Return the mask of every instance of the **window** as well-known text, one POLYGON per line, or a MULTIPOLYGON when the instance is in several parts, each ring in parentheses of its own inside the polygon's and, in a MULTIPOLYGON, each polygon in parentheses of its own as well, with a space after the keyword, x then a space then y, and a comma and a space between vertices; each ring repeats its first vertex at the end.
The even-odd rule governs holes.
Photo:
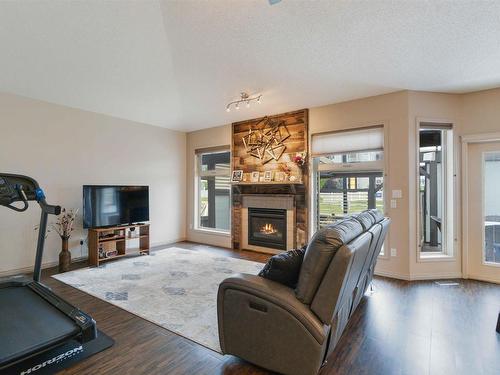
POLYGON ((230 228, 230 209, 231 205, 230 196, 231 187, 230 182, 230 153, 227 149, 223 150, 219 150, 215 151, 206 151, 200 150, 196 152, 197 164, 197 184, 198 188, 197 201, 197 228, 228 232, 230 228))
POLYGON ((360 213, 365 210, 375 208, 383 212, 383 171, 354 171, 346 172, 337 170, 322 162, 322 157, 315 159, 317 167, 315 171, 315 176, 317 184, 317 228, 331 224, 347 216, 360 213))
POLYGON ((365 210, 375 208, 384 211, 384 202, 383 187, 384 177, 383 126, 370 128, 313 135, 312 140, 312 147, 315 190, 315 198, 314 207, 316 229, 320 228, 340 220, 347 216, 357 214, 365 210))
POLYGON ((421 123, 419 131, 419 178, 418 182, 419 200, 419 239, 420 257, 426 257, 440 255, 453 255, 453 137, 451 125, 431 124, 421 123))
POLYGON ((488 152, 483 154, 484 196, 483 204, 484 220, 484 231, 483 258, 484 262, 500 264, 500 197, 498 193, 498 189, 500 185, 500 152, 488 152))

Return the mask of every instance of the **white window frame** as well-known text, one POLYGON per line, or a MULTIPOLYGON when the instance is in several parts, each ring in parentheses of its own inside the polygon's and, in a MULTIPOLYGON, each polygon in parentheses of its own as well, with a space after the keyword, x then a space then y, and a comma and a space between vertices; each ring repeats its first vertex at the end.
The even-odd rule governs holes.
MULTIPOLYGON (((311 209, 310 216, 310 237, 313 235, 317 227, 316 210, 318 209, 316 201, 316 184, 317 172, 322 171, 373 171, 375 170, 382 171, 384 180, 384 193, 383 197, 384 211, 384 216, 389 216, 388 213, 390 194, 390 177, 388 173, 390 156, 389 133, 390 129, 389 124, 382 122, 376 122, 372 123, 367 123, 353 127, 318 133, 310 134, 310 140, 309 145, 312 145, 312 136, 317 135, 338 132, 347 132, 372 128, 375 127, 382 127, 384 136, 383 155, 383 160, 368 162, 364 162, 344 164, 332 164, 316 168, 314 165, 314 159, 320 155, 313 155, 310 149, 310 161, 309 170, 312 171, 310 181, 310 190, 312 194, 310 194, 311 209)), ((390 258, 390 233, 387 233, 382 250, 377 258, 387 260, 390 258)))
POLYGON ((203 227, 200 222, 201 218, 200 213, 200 180, 204 177, 209 177, 226 176, 231 178, 231 164, 232 157, 230 149, 230 146, 218 146, 199 150, 195 150, 195 172, 194 180, 195 192, 194 197, 195 201, 194 208, 194 220, 193 227, 195 231, 203 232, 211 234, 217 234, 226 236, 230 236, 231 232, 231 223, 232 225, 231 216, 232 192, 230 187, 229 200, 230 198, 229 226, 228 230, 213 228, 203 227), (203 171, 201 162, 203 155, 218 153, 223 153, 228 151, 230 155, 230 164, 227 172, 214 170, 203 171))
POLYGON ((455 209, 457 202, 456 175, 457 160, 456 151, 457 153, 455 127, 453 121, 439 120, 437 121, 433 120, 417 119, 416 124, 416 152, 415 156, 416 180, 416 232, 417 262, 421 263, 439 261, 456 261, 457 255, 457 241, 456 237, 457 229, 457 222, 455 209), (444 227, 442 234, 442 251, 438 252, 425 253, 421 251, 421 229, 420 216, 421 205, 420 198, 420 129, 438 129, 447 131, 445 150, 443 153, 444 162, 441 163, 446 169, 446 176, 443 180, 444 201, 443 218, 445 218, 444 227), (451 145, 451 150, 448 149, 451 145))

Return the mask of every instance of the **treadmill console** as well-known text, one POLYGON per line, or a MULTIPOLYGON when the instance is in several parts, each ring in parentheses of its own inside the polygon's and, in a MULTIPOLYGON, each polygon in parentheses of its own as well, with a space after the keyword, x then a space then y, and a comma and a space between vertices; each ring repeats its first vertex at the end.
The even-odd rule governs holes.
POLYGON ((25 211, 28 207, 28 201, 33 200, 38 200, 40 190, 36 181, 26 176, 6 174, 0 174, 0 205, 2 205, 17 211, 25 211), (24 202, 24 207, 13 206, 14 202, 24 202))
POLYGON ((15 192, 10 185, 7 180, 6 180, 2 177, 0 177, 0 198, 9 197, 16 193, 15 192))

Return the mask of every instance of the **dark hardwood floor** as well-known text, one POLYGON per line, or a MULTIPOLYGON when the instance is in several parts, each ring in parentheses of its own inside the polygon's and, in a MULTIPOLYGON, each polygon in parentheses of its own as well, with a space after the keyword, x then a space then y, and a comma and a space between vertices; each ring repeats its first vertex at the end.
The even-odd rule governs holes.
MULTIPOLYGON (((500 286, 469 280, 456 280, 458 285, 441 286, 431 281, 409 282, 377 277, 374 281, 374 293, 369 292, 357 310, 337 347, 321 370, 320 374, 451 374, 500 375, 500 335, 495 332, 497 317, 500 310, 500 286)), ((113 347, 66 370, 62 374, 234 374, 270 374, 264 370, 231 356, 223 356, 189 340, 110 304, 64 284, 50 277, 56 269, 44 270, 43 282, 60 295, 94 317, 100 329, 117 341, 113 347)), ((265 262, 268 256, 252 252, 241 252, 190 243, 180 243, 175 246, 198 250, 210 251, 230 256, 265 262)), ((81 267, 86 265, 78 264, 73 267, 81 267)))

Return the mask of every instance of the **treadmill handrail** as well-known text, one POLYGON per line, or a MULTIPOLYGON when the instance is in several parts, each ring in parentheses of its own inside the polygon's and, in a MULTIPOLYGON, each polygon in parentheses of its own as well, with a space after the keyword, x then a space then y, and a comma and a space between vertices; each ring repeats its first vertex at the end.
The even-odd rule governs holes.
POLYGON ((7 192, 2 198, 1 204, 8 208, 21 212, 26 210, 28 206, 28 201, 37 201, 41 208, 41 215, 38 236, 33 275, 33 280, 39 282, 41 274, 41 270, 47 226, 48 214, 57 215, 61 214, 61 207, 57 205, 51 205, 46 202, 45 194, 36 180, 28 176, 12 174, 0 173, 0 179, 4 179, 7 192), (11 205, 16 202, 23 202, 25 207, 19 208, 11 205), (25 191, 24 186, 29 187, 28 191, 25 191))
MULTIPOLYGON (((96 323, 92 318, 54 293, 50 289, 39 282, 47 227, 48 215, 59 215, 61 211, 61 206, 49 205, 46 201, 43 191, 35 180, 26 176, 0 173, 0 205, 19 211, 25 211, 27 207, 18 207, 11 205, 16 202, 22 202, 26 206, 28 201, 37 201, 41 208, 41 214, 33 277, 33 281, 11 279, 4 281, 0 281, 0 290, 5 293, 8 288, 20 289, 28 288, 43 301, 61 312, 73 322, 75 328, 70 335, 83 343, 93 340, 97 337, 96 323)), ((9 358, 4 362, 0 363, 0 372, 17 362, 60 344, 70 336, 65 337, 58 337, 56 342, 48 340, 35 347, 17 351, 15 356, 9 358)), ((17 306, 14 299, 14 303, 6 306, 17 306)), ((0 339, 5 340, 2 336, 0 331, 0 339)), ((35 313, 34 319, 38 318, 35 313)))

